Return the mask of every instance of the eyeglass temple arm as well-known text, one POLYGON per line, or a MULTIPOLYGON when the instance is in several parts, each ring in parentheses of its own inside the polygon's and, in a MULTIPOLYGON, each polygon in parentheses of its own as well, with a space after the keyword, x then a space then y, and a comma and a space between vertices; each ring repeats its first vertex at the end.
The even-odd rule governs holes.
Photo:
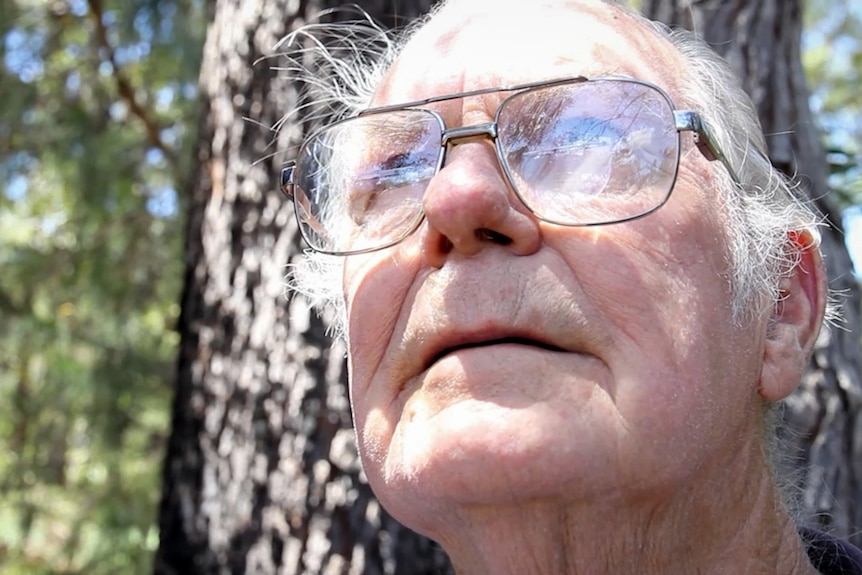
POLYGON ((321 237, 326 237, 329 235, 316 217, 312 216, 306 205, 301 205, 301 198, 297 198, 294 191, 295 181, 294 183, 295 164, 291 163, 281 170, 279 187, 283 194, 291 200, 297 208, 302 207, 302 219, 321 237))
POLYGON ((294 177, 295 165, 291 164, 282 169, 280 175, 280 183, 279 188, 289 199, 294 200, 294 177))
POLYGON ((702 119, 698 113, 690 110, 674 110, 675 128, 679 131, 692 131, 695 135, 695 142, 698 148, 705 158, 710 161, 720 160, 725 167, 736 184, 740 183, 739 177, 718 145, 708 126, 702 119))

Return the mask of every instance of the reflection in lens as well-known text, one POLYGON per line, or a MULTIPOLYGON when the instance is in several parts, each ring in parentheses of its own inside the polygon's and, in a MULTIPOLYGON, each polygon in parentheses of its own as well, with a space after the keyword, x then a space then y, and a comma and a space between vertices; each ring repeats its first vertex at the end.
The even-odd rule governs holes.
POLYGON ((663 203, 673 183, 677 161, 679 137, 674 126, 672 108, 661 93, 647 85, 621 80, 599 80, 535 89, 517 94, 506 101, 498 117, 499 145, 514 186, 525 203, 543 219, 569 225, 601 223, 626 219, 647 213, 663 203))
POLYGON ((436 117, 428 112, 417 110, 405 110, 357 117, 335 124, 320 132, 305 145, 298 168, 300 175, 300 188, 305 195, 309 217, 304 233, 313 245, 325 251, 336 252, 359 251, 383 246, 397 239, 412 229, 421 217, 421 199, 428 182, 437 169, 440 155, 441 127, 436 117))

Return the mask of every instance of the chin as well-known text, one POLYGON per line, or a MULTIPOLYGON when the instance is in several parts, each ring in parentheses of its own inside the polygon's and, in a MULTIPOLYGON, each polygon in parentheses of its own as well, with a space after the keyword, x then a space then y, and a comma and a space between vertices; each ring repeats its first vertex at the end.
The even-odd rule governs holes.
POLYGON ((511 504, 521 497, 525 500, 566 497, 594 497, 611 488, 616 470, 609 467, 613 461, 608 443, 594 425, 591 434, 579 429, 579 421, 541 405, 515 407, 465 400, 426 415, 415 410, 403 418, 395 429, 384 460, 364 459, 373 488, 390 512, 402 507, 410 509, 427 506, 511 504))

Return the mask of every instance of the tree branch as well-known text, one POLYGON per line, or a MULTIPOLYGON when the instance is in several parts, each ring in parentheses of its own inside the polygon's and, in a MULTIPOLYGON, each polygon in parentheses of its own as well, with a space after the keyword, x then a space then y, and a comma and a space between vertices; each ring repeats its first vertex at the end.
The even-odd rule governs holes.
POLYGON ((98 44, 104 50, 111 65, 118 92, 123 101, 128 105, 131 113, 143 123, 149 142, 156 148, 161 151, 170 163, 174 164, 174 150, 165 143, 160 134, 161 129, 148 110, 143 107, 135 96, 135 91, 129 79, 123 72, 117 62, 114 48, 109 42, 107 29, 104 24, 102 0, 87 0, 95 26, 95 33, 98 44))

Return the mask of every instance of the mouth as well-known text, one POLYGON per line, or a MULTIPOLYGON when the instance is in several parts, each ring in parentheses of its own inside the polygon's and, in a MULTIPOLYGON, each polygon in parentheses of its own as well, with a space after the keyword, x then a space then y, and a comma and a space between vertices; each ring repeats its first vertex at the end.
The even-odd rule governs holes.
POLYGON ((529 338, 512 336, 465 343, 444 348, 433 356, 427 363, 426 368, 430 367, 443 358, 448 355, 464 349, 476 348, 510 344, 533 347, 548 351, 559 352, 565 351, 563 348, 549 343, 529 338))

